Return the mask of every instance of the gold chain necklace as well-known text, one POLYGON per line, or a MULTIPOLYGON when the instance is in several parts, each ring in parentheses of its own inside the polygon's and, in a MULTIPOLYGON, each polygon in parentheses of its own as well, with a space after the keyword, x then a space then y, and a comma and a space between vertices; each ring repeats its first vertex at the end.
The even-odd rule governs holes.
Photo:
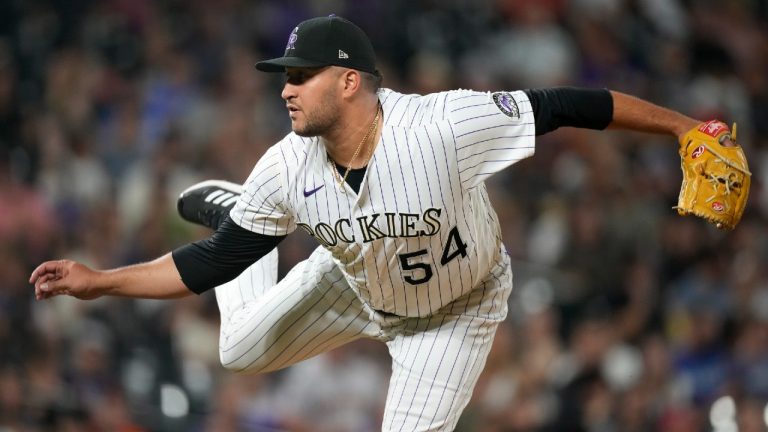
MULTIPOLYGON (((355 160, 363 146, 372 134, 377 128, 380 116, 380 106, 377 104, 377 113, 369 129, 361 141, 347 165, 346 171, 342 177, 339 172, 334 161, 330 160, 334 172, 336 177, 339 182, 339 187, 345 194, 346 192, 344 185, 351 170, 352 164, 355 160)), ((368 159, 370 159, 372 152, 372 146, 368 153, 368 159)))

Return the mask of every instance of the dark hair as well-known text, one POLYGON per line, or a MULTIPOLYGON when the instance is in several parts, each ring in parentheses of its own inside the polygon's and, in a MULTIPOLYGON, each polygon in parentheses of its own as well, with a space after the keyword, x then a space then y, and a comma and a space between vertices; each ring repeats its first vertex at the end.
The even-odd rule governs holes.
POLYGON ((383 77, 381 73, 376 69, 375 73, 371 73, 360 71, 359 72, 362 78, 363 84, 364 86, 374 93, 376 93, 381 87, 383 81, 383 77))

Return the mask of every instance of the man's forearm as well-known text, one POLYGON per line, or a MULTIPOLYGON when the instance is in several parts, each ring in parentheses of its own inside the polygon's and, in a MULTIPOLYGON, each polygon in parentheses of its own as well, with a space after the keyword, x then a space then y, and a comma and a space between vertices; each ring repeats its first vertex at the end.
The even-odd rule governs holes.
POLYGON ((679 137, 700 123, 700 121, 677 112, 620 92, 611 91, 614 104, 613 119, 608 128, 618 128, 650 133, 669 134, 679 137))
POLYGON ((97 272, 93 280, 94 288, 100 291, 105 295, 137 298, 160 299, 170 299, 184 297, 193 294, 182 281, 170 253, 153 261, 129 266, 116 269, 97 272))

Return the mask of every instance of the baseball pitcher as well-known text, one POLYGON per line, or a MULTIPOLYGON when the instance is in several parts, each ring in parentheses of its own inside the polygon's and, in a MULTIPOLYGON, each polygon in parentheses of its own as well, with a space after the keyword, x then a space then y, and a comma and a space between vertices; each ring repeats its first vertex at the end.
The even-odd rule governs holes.
POLYGON ((488 177, 534 154, 536 137, 562 126, 596 129, 619 128, 678 136, 685 169, 696 161, 685 180, 693 191, 681 193, 680 213, 695 213, 731 229, 737 223, 748 193, 749 175, 744 156, 727 127, 720 123, 706 123, 621 93, 605 90, 566 88, 486 92, 455 90, 426 95, 404 94, 382 87, 372 45, 363 30, 339 16, 313 18, 298 24, 289 35, 284 56, 256 64, 260 71, 282 73, 285 78, 282 96, 293 129, 257 162, 244 186, 213 180, 193 186, 182 194, 178 206, 184 218, 216 229, 211 237, 179 248, 151 262, 101 272, 69 260, 44 262, 30 275, 38 300, 64 294, 87 300, 104 295, 153 298, 178 298, 214 288, 221 313, 220 355, 223 366, 236 372, 259 373, 280 369, 359 338, 371 338, 386 343, 392 358, 392 372, 382 426, 385 431, 452 431, 482 371, 499 323, 505 319, 512 285, 511 263, 502 243, 499 222, 483 183, 488 177), (320 246, 278 283, 276 245, 298 228, 315 238, 320 246))

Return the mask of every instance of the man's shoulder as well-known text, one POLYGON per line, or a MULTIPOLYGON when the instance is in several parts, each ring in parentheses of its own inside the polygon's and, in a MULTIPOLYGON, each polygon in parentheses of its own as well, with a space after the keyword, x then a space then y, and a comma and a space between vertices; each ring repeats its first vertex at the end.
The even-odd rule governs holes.
POLYGON ((393 110, 403 109, 407 106, 413 107, 418 105, 425 106, 430 106, 436 108, 455 102, 455 101, 473 97, 478 98, 487 97, 491 92, 460 88, 456 89, 448 89, 425 94, 409 93, 401 93, 391 89, 385 88, 379 89, 379 98, 385 109, 388 107, 393 110))
POLYGON ((259 159, 256 165, 255 171, 274 174, 277 171, 285 173, 290 176, 305 166, 310 154, 318 154, 319 138, 315 137, 303 137, 298 135, 291 131, 281 139, 269 147, 259 159))
POLYGON ((319 144, 319 137, 305 137, 297 135, 295 132, 290 132, 269 148, 268 152, 279 153, 286 155, 290 155, 297 159, 305 158, 308 151, 315 146, 319 144))
POLYGON ((389 89, 383 88, 379 90, 379 97, 387 119, 386 122, 391 125, 411 125, 439 120, 446 101, 455 90, 449 90, 424 94, 410 93, 403 93, 389 89), (433 114, 436 111, 438 115, 433 114))
POLYGON ((413 99, 436 98, 444 98, 453 96, 470 95, 478 95, 489 94, 489 91, 481 91, 472 89, 458 88, 441 90, 427 93, 404 93, 388 88, 381 88, 378 92, 380 101, 384 102, 390 99, 410 98, 413 99))
POLYGON ((384 105, 390 104, 391 105, 404 100, 412 102, 417 101, 421 101, 433 98, 438 97, 451 91, 449 90, 438 92, 421 94, 417 93, 404 93, 388 88, 381 88, 378 92, 380 101, 384 105))
POLYGON ((305 137, 297 135, 295 132, 291 131, 276 143, 272 147, 283 146, 288 146, 304 144, 310 144, 318 142, 319 138, 317 137, 305 137))

